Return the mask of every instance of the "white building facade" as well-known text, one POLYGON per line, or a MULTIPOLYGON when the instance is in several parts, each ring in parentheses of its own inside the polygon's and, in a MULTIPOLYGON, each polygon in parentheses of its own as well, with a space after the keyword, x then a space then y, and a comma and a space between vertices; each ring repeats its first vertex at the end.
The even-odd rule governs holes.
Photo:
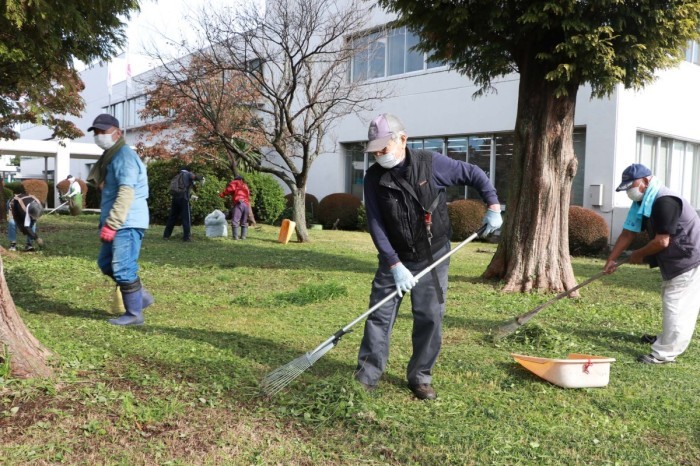
MULTIPOLYGON (((393 89, 392 96, 376 106, 372 112, 347 116, 337 124, 327 142, 328 152, 317 159, 311 170, 307 191, 320 199, 331 193, 346 192, 362 197, 362 181, 365 171, 373 160, 362 152, 366 139, 368 122, 379 113, 393 113, 401 118, 407 130, 410 147, 430 149, 479 165, 491 178, 504 205, 507 196, 517 104, 518 76, 514 74, 494 81, 497 93, 473 99, 477 87, 470 80, 439 63, 428 63, 424 55, 409 49, 418 39, 405 29, 386 27, 395 18, 375 9, 371 32, 362 38, 369 43, 364 54, 354 58, 348 78, 368 85, 389 84, 393 89)), ((619 235, 630 203, 625 194, 614 191, 624 168, 634 162, 645 163, 669 187, 683 194, 696 209, 700 209, 700 129, 695 112, 700 106, 700 51, 697 43, 689 43, 685 61, 679 67, 659 73, 657 81, 638 92, 617 88, 608 99, 591 99, 590 88, 583 86, 578 93, 575 120, 574 144, 579 166, 572 193, 572 204, 592 209, 605 218, 611 228, 611 242, 619 235)), ((109 87, 107 66, 99 64, 83 71, 85 112, 75 124, 85 131, 97 113, 108 112, 117 117, 126 131, 127 144, 135 145, 140 139, 139 129, 143 124, 138 115, 146 101, 136 75, 128 88, 126 79, 109 87)), ((87 175, 91 161, 71 161, 71 173, 82 179, 87 175)), ((42 139, 48 137, 46 128, 22 128, 21 138, 42 139)), ((452 188, 448 193, 450 200, 472 197, 476 194, 462 188, 452 188)), ((32 168, 22 163, 22 173, 40 172, 42 168, 32 168)), ((92 135, 88 134, 80 142, 92 142, 92 135)))

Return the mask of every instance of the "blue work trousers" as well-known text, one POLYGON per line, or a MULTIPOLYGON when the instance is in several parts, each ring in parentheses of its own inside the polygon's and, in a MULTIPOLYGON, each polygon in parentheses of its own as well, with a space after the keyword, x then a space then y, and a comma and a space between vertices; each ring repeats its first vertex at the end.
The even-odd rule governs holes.
MULTIPOLYGON (((8 229, 7 233, 9 242, 12 243, 16 243, 17 233, 17 227, 15 222, 13 218, 8 218, 8 229)), ((33 246, 33 240, 31 236, 26 236, 26 246, 33 246)), ((36 222, 32 222, 30 229, 36 234, 36 222)))
MULTIPOLYGON (((442 334, 442 322, 445 310, 445 304, 439 302, 435 281, 432 274, 428 272, 410 292, 413 318, 412 343, 413 352, 407 367, 407 379, 410 385, 430 384, 432 380, 432 371, 441 348, 442 334)), ((358 357, 356 377, 360 382, 370 385, 376 385, 385 370, 389 355, 390 336, 398 313, 402 298, 397 295, 367 317, 358 357)), ((370 299, 370 308, 397 289, 391 270, 380 264, 373 281, 370 299)), ((439 284, 446 299, 447 294, 449 258, 436 267, 439 284)), ((414 276, 429 266, 429 260, 417 262, 402 262, 414 276)), ((451 250, 448 241, 445 246, 433 256, 436 260, 451 250)))
POLYGON ((111 277, 118 285, 132 283, 139 279, 138 274, 138 262, 142 241, 145 231, 144 229, 134 228, 122 228, 117 231, 114 239, 112 243, 103 242, 99 254, 97 262, 100 269, 104 274, 111 277))

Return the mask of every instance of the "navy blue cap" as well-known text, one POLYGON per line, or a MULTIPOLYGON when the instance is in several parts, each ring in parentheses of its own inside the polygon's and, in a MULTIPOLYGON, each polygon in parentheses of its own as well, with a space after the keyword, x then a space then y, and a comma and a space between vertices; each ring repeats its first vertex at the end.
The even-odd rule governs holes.
POLYGON ((619 192, 627 190, 637 179, 644 178, 652 175, 651 170, 645 166, 641 164, 632 164, 623 171, 621 184, 615 190, 619 192))
POLYGON ((113 116, 109 114, 100 114, 94 119, 92 126, 88 128, 88 132, 98 129, 105 131, 113 127, 119 128, 119 121, 113 116))

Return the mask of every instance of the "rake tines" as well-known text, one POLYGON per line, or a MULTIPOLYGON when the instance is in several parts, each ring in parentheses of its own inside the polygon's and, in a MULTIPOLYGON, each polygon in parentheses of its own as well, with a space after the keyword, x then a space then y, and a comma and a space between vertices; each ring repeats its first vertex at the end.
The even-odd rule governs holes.
POLYGON ((314 350, 305 354, 267 374, 262 381, 261 388, 266 395, 272 396, 278 393, 308 369, 326 353, 335 346, 338 340, 331 340, 325 342, 314 350))

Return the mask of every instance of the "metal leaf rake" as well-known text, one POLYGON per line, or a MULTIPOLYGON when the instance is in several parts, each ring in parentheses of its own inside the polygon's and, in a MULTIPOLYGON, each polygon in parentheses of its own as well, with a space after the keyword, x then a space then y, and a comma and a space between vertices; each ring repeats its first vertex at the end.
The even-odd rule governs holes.
MULTIPOLYGON (((308 369, 336 345, 345 334, 350 333, 353 326, 367 317, 387 302, 396 296, 398 291, 394 291, 330 337, 311 351, 276 369, 267 374, 261 382, 262 391, 269 396, 277 394, 308 369)), ((483 227, 476 232, 415 276, 416 279, 420 279, 464 246, 475 239, 484 231, 483 227)))

